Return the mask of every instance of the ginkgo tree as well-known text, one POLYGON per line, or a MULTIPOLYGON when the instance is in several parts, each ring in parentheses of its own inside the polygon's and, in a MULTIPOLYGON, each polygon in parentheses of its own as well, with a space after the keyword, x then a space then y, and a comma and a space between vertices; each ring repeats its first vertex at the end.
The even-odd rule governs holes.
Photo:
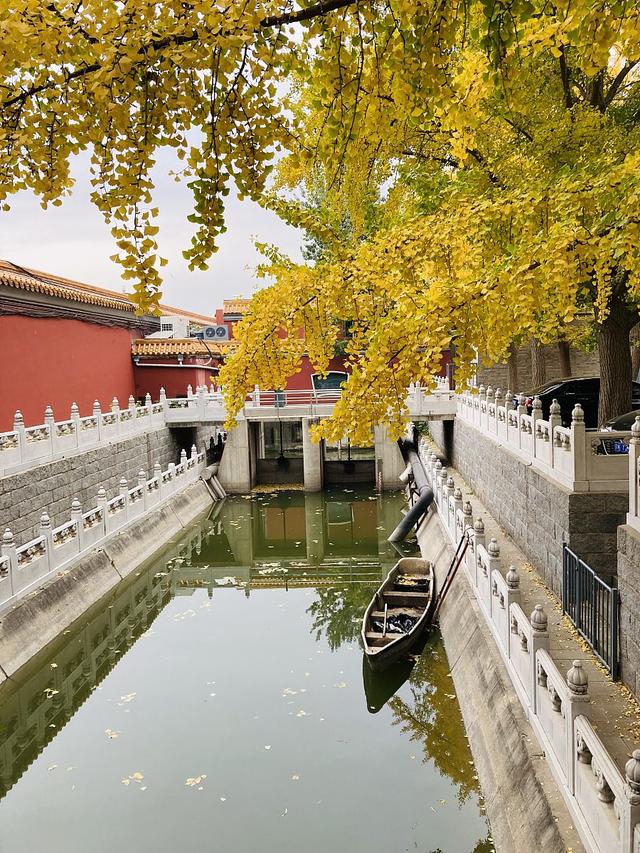
POLYGON ((152 170, 160 147, 175 149, 177 179, 187 181, 194 196, 194 237, 185 253, 192 268, 205 268, 224 229, 224 200, 233 185, 319 237, 327 249, 314 265, 296 265, 269 247, 264 269, 276 282, 254 296, 250 315, 238 328, 238 347, 224 374, 228 406, 235 413, 254 384, 281 388, 306 349, 319 371, 325 368, 346 321, 351 329, 346 351, 353 370, 333 420, 319 428, 327 436, 364 439, 376 422, 401 430, 406 386, 411 380, 427 383, 439 366, 441 349, 455 342, 460 378, 468 377, 475 346, 489 359, 503 359, 513 341, 534 337, 544 342, 570 334, 577 311, 593 313, 602 360, 601 419, 628 406, 628 330, 638 319, 638 85, 635 71, 640 52, 640 24, 635 4, 578 0, 553 4, 523 0, 488 5, 454 0, 321 0, 307 5, 279 0, 136 0, 103 2, 18 0, 0 14, 0 203, 21 189, 37 193, 45 204, 59 204, 72 185, 70 164, 78 151, 91 151, 93 198, 112 228, 125 278, 132 278, 140 311, 156 308, 161 284, 152 170), (321 188, 321 206, 300 205, 299 191, 321 188), (287 153, 274 177, 273 164, 280 151, 287 153))
MULTIPOLYGON (((406 23, 396 60, 383 61, 390 37, 373 23, 373 47, 354 52, 332 89, 325 80, 331 63, 322 50, 313 51, 294 107, 302 143, 279 167, 280 198, 271 204, 284 216, 331 242, 330 223, 347 214, 355 228, 334 235, 332 247, 313 267, 296 265, 273 253, 262 271, 274 275, 275 283, 254 297, 251 316, 238 328, 239 349, 223 374, 230 410, 239 411, 245 391, 264 378, 285 379, 273 371, 275 361, 290 371, 304 345, 319 370, 326 367, 342 323, 349 321, 351 374, 332 420, 321 423, 316 434, 335 440, 344 434, 363 441, 375 423, 388 423, 397 434, 403 429, 407 384, 417 381, 427 384, 439 367, 442 348, 455 345, 459 381, 470 377, 476 349, 490 362, 506 358, 514 341, 576 339, 589 331, 587 317, 595 328, 601 363, 600 422, 631 407, 629 332, 639 319, 639 153, 640 87, 636 73, 640 30, 636 8, 606 5, 551 7, 516 6, 495 39, 487 32, 485 8, 471 7, 452 50, 432 67, 413 62, 424 47, 413 18, 406 23), (373 235, 358 226, 358 211, 372 184, 385 193, 373 235), (311 222, 307 206, 292 203, 291 191, 309 192, 318 181, 319 163, 328 198, 311 222), (305 329, 304 344, 295 336, 297 328, 305 329)), ((361 24, 351 32, 351 43, 368 42, 361 24)))

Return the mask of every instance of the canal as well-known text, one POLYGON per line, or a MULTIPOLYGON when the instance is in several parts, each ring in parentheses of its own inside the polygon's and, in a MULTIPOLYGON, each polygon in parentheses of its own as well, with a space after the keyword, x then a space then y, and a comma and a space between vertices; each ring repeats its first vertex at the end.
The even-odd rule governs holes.
POLYGON ((444 649, 439 636, 430 636, 421 654, 375 679, 363 665, 358 626, 368 599, 396 558, 385 539, 399 518, 403 497, 342 489, 320 495, 283 491, 228 498, 151 563, 143 567, 0 691, 0 852, 99 853, 118 850, 301 853, 489 853, 493 847, 444 649))

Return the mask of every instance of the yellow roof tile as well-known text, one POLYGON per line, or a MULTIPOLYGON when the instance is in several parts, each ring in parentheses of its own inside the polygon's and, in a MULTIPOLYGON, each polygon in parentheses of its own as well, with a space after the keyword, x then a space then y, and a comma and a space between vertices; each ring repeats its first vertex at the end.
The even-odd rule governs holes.
POLYGON ((221 355, 227 352, 234 342, 206 342, 198 338, 180 339, 163 339, 145 338, 132 341, 132 356, 156 356, 183 355, 208 357, 212 355, 221 355))
MULTIPOLYGON (((134 314, 135 306, 130 295, 116 292, 64 278, 59 276, 22 267, 0 258, 0 284, 25 291, 47 295, 67 300, 111 308, 134 314)), ((215 325, 216 318, 162 304, 160 308, 163 313, 181 316, 197 324, 206 325, 215 325)))

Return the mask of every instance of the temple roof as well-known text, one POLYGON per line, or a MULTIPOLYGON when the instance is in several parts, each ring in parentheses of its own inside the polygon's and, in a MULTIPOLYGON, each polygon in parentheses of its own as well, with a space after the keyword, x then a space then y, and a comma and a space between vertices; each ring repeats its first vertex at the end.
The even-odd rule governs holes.
POLYGON ((232 341, 222 342, 211 342, 196 338, 182 339, 165 339, 145 338, 132 341, 132 356, 174 356, 181 355, 209 357, 213 355, 222 355, 228 352, 233 343, 232 341))

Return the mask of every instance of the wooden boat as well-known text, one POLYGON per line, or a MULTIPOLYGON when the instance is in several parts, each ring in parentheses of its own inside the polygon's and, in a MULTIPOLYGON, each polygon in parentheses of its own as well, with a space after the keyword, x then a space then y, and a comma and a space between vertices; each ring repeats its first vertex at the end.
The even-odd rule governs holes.
POLYGON ((391 570, 373 597, 364 615, 361 633, 365 655, 372 669, 379 670, 388 666, 409 652, 430 624, 435 602, 435 577, 432 564, 427 560, 409 557, 400 559, 391 570))

